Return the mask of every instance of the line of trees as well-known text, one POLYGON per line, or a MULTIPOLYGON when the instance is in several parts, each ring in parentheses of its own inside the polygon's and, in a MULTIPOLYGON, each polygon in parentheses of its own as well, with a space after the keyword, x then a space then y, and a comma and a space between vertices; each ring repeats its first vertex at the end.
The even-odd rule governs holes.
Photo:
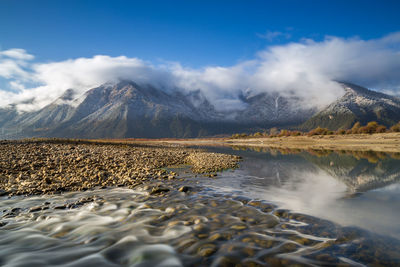
POLYGON ((334 131, 324 128, 318 127, 307 132, 303 132, 295 130, 287 130, 285 129, 279 130, 276 128, 272 128, 267 132, 257 132, 252 134, 240 133, 233 134, 231 138, 241 138, 274 137, 301 136, 329 135, 335 135, 358 134, 371 134, 375 133, 396 132, 400 132, 400 122, 399 122, 388 129, 386 126, 378 124, 376 121, 370 121, 363 127, 360 122, 356 122, 351 129, 341 129, 334 131))

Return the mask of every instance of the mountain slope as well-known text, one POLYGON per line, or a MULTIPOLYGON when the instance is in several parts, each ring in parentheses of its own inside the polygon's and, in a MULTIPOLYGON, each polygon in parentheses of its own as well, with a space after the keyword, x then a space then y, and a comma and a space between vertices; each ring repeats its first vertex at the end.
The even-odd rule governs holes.
POLYGON ((86 97, 82 103, 75 109, 74 114, 68 121, 63 123, 50 134, 57 136, 86 137, 96 138, 105 137, 121 138, 124 137, 179 137, 183 136, 187 137, 193 135, 197 136, 200 129, 196 129, 193 133, 187 133, 180 131, 176 132, 173 124, 178 120, 186 128, 188 123, 195 124, 194 118, 199 120, 204 119, 202 115, 197 113, 196 109, 182 97, 178 95, 171 95, 149 86, 145 87, 141 86, 129 81, 124 81, 114 85, 104 85, 90 90, 86 93, 86 97))
POLYGON ((277 94, 262 93, 255 95, 244 95, 240 97, 246 108, 227 111, 217 110, 199 90, 190 92, 174 91, 167 91, 148 85, 139 85, 131 81, 121 81, 113 84, 108 83, 89 90, 84 94, 77 97, 72 89, 67 90, 61 97, 43 108, 33 112, 18 113, 15 106, 0 109, 0 138, 47 137, 94 138, 126 138, 133 137, 150 138, 173 137, 194 137, 258 131, 272 127, 291 127, 303 123, 303 129, 312 128, 319 126, 335 129, 342 127, 349 127, 356 121, 365 122, 373 120, 389 125, 397 122, 400 118, 400 99, 372 91, 355 85, 345 84, 346 94, 342 97, 314 116, 316 110, 303 108, 296 104, 299 99, 283 97, 277 94))
POLYGON ((304 122, 314 114, 315 114, 316 110, 311 108, 303 108, 296 106, 297 98, 285 98, 276 93, 275 94, 261 93, 253 96, 241 97, 241 100, 248 105, 248 108, 239 112, 235 118, 235 120, 260 126, 260 125, 264 124, 264 128, 274 127, 276 126, 295 125, 304 122))
POLYGON ((388 126, 395 124, 400 120, 400 98, 369 90, 365 88, 349 83, 342 83, 346 93, 340 98, 302 124, 300 128, 304 130, 309 130, 318 127, 329 128, 327 129, 336 130, 340 128, 346 129, 351 127, 354 123, 358 121, 362 124, 365 124, 370 121, 376 121, 381 124, 388 126))
POLYGON ((0 110, 2 133, 2 138, 42 137, 109 138, 144 137, 149 138, 172 137, 194 137, 219 134, 230 134, 236 132, 249 131, 271 127, 278 124, 283 126, 304 121, 310 116, 310 110, 299 110, 292 107, 288 99, 266 94, 261 94, 254 96, 242 97, 243 102, 247 105, 247 109, 232 111, 217 111, 200 90, 183 93, 179 91, 168 92, 148 85, 139 85, 131 81, 122 81, 115 84, 108 83, 89 90, 82 96, 75 99, 74 90, 67 90, 63 96, 47 106, 37 111, 18 114, 14 108, 0 110))

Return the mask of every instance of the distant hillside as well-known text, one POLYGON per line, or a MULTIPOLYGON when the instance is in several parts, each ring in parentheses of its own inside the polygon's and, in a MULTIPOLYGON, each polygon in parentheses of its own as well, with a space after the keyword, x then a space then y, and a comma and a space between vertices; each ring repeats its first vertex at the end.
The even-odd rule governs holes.
POLYGON ((370 121, 375 121, 386 126, 390 126, 400 121, 400 98, 369 90, 365 88, 349 83, 342 83, 346 93, 340 98, 321 111, 316 114, 300 126, 300 129, 305 130, 310 130, 319 127, 327 128, 331 130, 344 129, 350 128, 354 123, 358 121, 362 124, 365 124, 370 121))
POLYGON ((296 104, 299 99, 280 96, 278 93, 265 93, 242 95, 238 96, 245 107, 241 109, 227 111, 216 107, 202 94, 200 90, 184 93, 180 90, 172 91, 167 91, 148 85, 139 85, 132 81, 121 81, 117 83, 107 83, 101 86, 89 90, 83 95, 77 96, 71 88, 52 103, 39 110, 31 112, 17 112, 15 105, 0 109, 0 139, 10 139, 30 137, 106 138, 156 138, 169 137, 184 138, 259 131, 273 127, 292 128, 299 124, 302 130, 308 130, 320 126, 335 130, 339 128, 350 128, 357 120, 364 124, 369 121, 375 120, 382 124, 389 126, 400 120, 400 102, 398 98, 379 93, 351 84, 342 83, 347 93, 322 111, 310 108, 303 108, 296 104))
POLYGON ((251 131, 255 129, 264 129, 278 125, 283 127, 289 125, 295 125, 306 120, 314 111, 308 109, 304 110, 294 109, 289 100, 277 95, 269 95, 265 93, 254 96, 242 96, 242 100, 247 106, 245 110, 228 111, 218 111, 202 94, 199 90, 185 94, 179 91, 168 92, 151 86, 139 85, 131 81, 122 81, 115 84, 108 83, 96 88, 90 89, 82 96, 76 98, 72 89, 67 90, 61 97, 45 107, 37 111, 18 114, 15 108, 0 109, 0 138, 45 137, 99 138, 117 138, 140 137, 150 138, 171 137, 187 138, 220 134, 229 134, 239 131, 251 131))

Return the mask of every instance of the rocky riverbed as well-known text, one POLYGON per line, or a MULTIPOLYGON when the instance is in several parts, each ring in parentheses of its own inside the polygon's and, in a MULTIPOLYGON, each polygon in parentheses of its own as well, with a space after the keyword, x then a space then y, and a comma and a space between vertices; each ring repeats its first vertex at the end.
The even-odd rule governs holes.
POLYGON ((398 242, 373 236, 367 232, 351 227, 342 227, 328 221, 278 208, 270 203, 248 199, 239 196, 219 194, 190 184, 181 184, 177 189, 175 181, 165 181, 161 190, 155 191, 153 186, 139 185, 134 190, 123 188, 93 189, 82 192, 67 192, 60 194, 41 196, 15 196, 11 198, 3 197, 0 202, 0 266, 53 266, 57 265, 74 266, 279 266, 365 266, 361 264, 376 266, 398 266, 400 246, 398 242))
POLYGON ((205 173, 211 173, 225 169, 237 167, 239 157, 223 154, 211 153, 180 147, 165 146, 161 147, 127 145, 115 144, 103 144, 76 142, 35 142, 31 141, 21 142, 8 142, 2 141, 0 145, 0 194, 5 195, 19 195, 46 194, 67 191, 81 191, 96 187, 124 186, 132 188, 146 181, 154 180, 175 179, 176 173, 164 170, 165 167, 185 164, 191 165, 194 172, 205 173))

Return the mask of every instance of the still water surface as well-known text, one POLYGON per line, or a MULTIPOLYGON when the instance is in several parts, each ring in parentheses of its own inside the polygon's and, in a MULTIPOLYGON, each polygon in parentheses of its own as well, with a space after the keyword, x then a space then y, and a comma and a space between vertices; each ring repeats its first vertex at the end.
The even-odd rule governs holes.
POLYGON ((333 221, 344 226, 357 226, 371 231, 400 239, 400 162, 398 154, 391 154, 368 152, 359 152, 343 151, 339 152, 327 151, 313 151, 257 149, 242 147, 231 148, 209 148, 214 151, 237 154, 243 157, 240 169, 233 172, 224 172, 216 179, 203 180, 204 185, 219 191, 229 192, 276 203, 279 207, 333 221))

